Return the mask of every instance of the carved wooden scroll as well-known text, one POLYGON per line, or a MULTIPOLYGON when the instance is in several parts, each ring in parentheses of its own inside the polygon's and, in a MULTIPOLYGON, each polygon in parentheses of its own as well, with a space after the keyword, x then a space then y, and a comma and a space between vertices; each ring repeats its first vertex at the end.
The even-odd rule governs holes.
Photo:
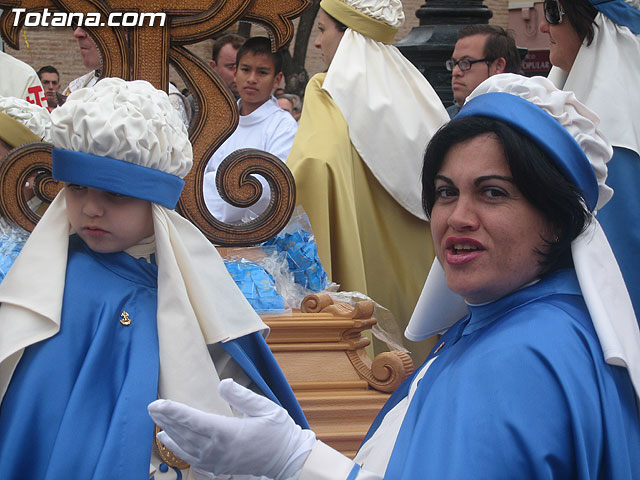
POLYGON ((26 230, 31 231, 40 217, 29 207, 22 189, 29 179, 33 177, 33 187, 35 195, 43 201, 51 203, 63 185, 51 178, 51 153, 53 145, 45 143, 34 143, 14 149, 11 154, 0 161, 0 205, 3 216, 15 224, 26 230))
POLYGON ((301 310, 281 315, 262 317, 271 329, 267 341, 302 407, 312 428, 321 440, 349 456, 354 455, 371 423, 393 390, 413 371, 413 364, 409 356, 402 352, 388 352, 378 355, 372 362, 363 349, 371 342, 361 334, 375 324, 372 301, 359 302, 354 306, 340 302, 335 302, 325 293, 307 296, 302 303, 301 310))
MULTIPOLYGON (((353 366, 360 376, 369 383, 371 387, 384 392, 393 392, 414 370, 413 362, 408 354, 400 351, 385 352, 376 356, 373 362, 363 349, 347 350, 347 355, 353 366)), ((357 302, 354 306, 344 302, 334 302, 328 294, 323 293, 306 296, 301 305, 301 311, 305 313, 326 313, 340 318, 365 319, 366 330, 372 327, 375 322, 373 317, 374 305, 370 300, 357 302)), ((344 330, 343 338, 360 338, 368 343, 368 339, 361 337, 362 329, 356 327, 351 330, 344 330)))
MULTIPOLYGON (((281 48, 289 42, 293 35, 292 20, 311 4, 309 0, 193 0, 188 3, 175 0, 0 0, 0 8, 4 9, 0 19, 0 36, 14 49, 19 47, 19 34, 25 15, 21 16, 19 25, 13 26, 15 15, 11 8, 25 8, 27 12, 41 12, 46 8, 51 12, 100 13, 104 19, 114 12, 129 12, 166 13, 165 25, 119 28, 111 28, 106 26, 84 27, 96 43, 103 60, 102 77, 118 76, 127 80, 143 79, 167 91, 169 78, 169 64, 171 63, 193 93, 197 107, 189 129, 194 155, 194 167, 185 180, 185 188, 178 204, 178 210, 201 229, 212 242, 219 245, 247 245, 270 238, 280 230, 293 211, 295 199, 294 186, 291 177, 276 158, 256 150, 251 154, 252 160, 242 164, 263 173, 272 187, 272 203, 279 208, 270 208, 248 226, 229 226, 213 218, 204 205, 202 189, 204 170, 211 155, 234 130, 239 118, 235 101, 226 87, 205 61, 191 54, 184 46, 207 39, 241 19, 261 24, 269 32, 274 50, 281 48), (275 168, 264 166, 276 163, 275 168)), ((17 206, 22 218, 17 223, 31 231, 37 221, 21 203, 4 196, 0 200, 0 214, 8 216, 7 212, 17 206)), ((43 160, 37 148, 28 146, 20 152, 21 165, 43 160)), ((0 184, 1 191, 18 191, 23 185, 11 184, 17 177, 7 178, 1 177, 0 184)), ((2 162, 13 164, 19 154, 15 151, 8 154, 2 162)), ((235 198, 236 192, 231 189, 225 196, 235 198)), ((23 171, 18 177, 24 177, 23 171)))
MULTIPOLYGON (((196 192, 196 201, 201 203, 196 208, 182 213, 200 228, 206 236, 211 237, 215 235, 219 246, 244 246, 264 242, 285 227, 291 216, 295 201, 295 185, 293 177, 285 164, 273 155, 253 149, 243 149, 232 153, 219 165, 216 180, 216 185, 223 200, 237 207, 248 207, 259 200, 263 191, 262 184, 252 174, 257 174, 267 179, 271 192, 271 199, 266 211, 262 215, 251 221, 240 225, 230 225, 220 222, 211 215, 204 204, 201 192, 196 192)), ((203 170, 198 170, 195 175, 197 185, 202 185, 203 170)))

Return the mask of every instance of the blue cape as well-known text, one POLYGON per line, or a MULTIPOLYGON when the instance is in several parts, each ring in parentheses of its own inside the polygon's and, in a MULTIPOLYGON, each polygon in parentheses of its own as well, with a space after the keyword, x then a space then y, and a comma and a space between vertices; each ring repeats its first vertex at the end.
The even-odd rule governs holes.
MULTIPOLYGON (((537 479, 623 479, 640 478, 640 426, 633 387, 625 369, 606 364, 573 270, 565 270, 550 274, 536 284, 487 305, 470 307, 471 313, 448 330, 437 345, 444 344, 418 386, 402 424, 385 476, 390 479, 438 478, 537 479)), ((372 426, 367 439, 373 434, 388 411, 406 396, 412 379, 408 379, 392 396, 372 426)))

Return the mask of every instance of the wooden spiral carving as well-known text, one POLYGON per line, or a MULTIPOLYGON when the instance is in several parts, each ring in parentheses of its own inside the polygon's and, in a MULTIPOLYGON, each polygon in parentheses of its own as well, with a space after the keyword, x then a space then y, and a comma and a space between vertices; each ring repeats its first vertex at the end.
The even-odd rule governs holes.
POLYGON ((311 294, 304 298, 301 304, 301 311, 304 313, 316 313, 320 312, 327 307, 333 304, 333 301, 329 295, 325 293, 311 294))
MULTIPOLYGON (((273 236, 286 225, 295 205, 295 191, 292 177, 282 162, 261 151, 240 154, 229 160, 229 175, 240 180, 240 184, 226 189, 226 197, 236 199, 237 204, 245 205, 258 195, 260 187, 246 176, 250 173, 262 174, 268 180, 272 191, 272 202, 265 213, 250 223, 242 225, 228 225, 214 219, 204 204, 202 190, 204 168, 211 155, 234 130, 239 119, 235 101, 220 79, 203 60, 196 57, 183 47, 210 38, 241 19, 261 24, 268 30, 274 51, 288 44, 293 36, 293 20, 313 3, 309 0, 227 0, 223 1, 193 0, 188 4, 179 0, 152 1, 130 0, 0 0, 0 7, 21 7, 34 12, 42 12, 46 7, 51 11, 86 13, 99 12, 105 17, 112 11, 129 11, 164 12, 168 18, 164 25, 121 28, 87 27, 88 32, 96 43, 102 58, 102 76, 118 76, 126 80, 143 79, 166 91, 169 83, 169 62, 173 65, 193 93, 197 105, 195 118, 190 127, 190 139, 193 145, 194 169, 185 179, 185 187, 177 210, 195 224, 214 244, 228 246, 245 246, 259 243, 273 236)), ((2 212, 17 224, 31 230, 38 219, 23 200, 20 189, 13 186, 2 193, 2 212)), ((10 8, 4 8, 0 21, 0 36, 13 48, 19 48, 19 36, 25 16, 14 26, 15 15, 10 8)), ((41 179, 45 191, 58 191, 59 187, 41 179)))
POLYGON ((269 184, 271 191, 271 198, 267 209, 258 217, 249 222, 238 225, 226 224, 213 217, 204 204, 202 188, 196 191, 196 204, 181 200, 180 205, 181 213, 192 221, 214 244, 222 246, 248 246, 263 242, 274 236, 286 225, 292 214, 295 204, 295 183, 291 173, 283 162, 273 155, 254 149, 244 149, 231 153, 219 166, 216 178, 217 189, 223 199, 234 206, 247 207, 256 202, 262 194, 262 184, 250 174, 257 174, 263 177, 269 184))
POLYGON ((35 175, 34 192, 37 197, 44 202, 50 203, 62 187, 61 183, 51 179, 51 153, 53 145, 45 143, 31 143, 13 150, 0 161, 0 214, 15 224, 28 231, 32 231, 40 217, 30 209, 23 194, 23 188, 28 179, 35 175))
POLYGON ((360 376, 368 382, 370 386, 380 391, 389 393, 394 391, 414 370, 412 359, 408 354, 400 351, 395 350, 390 352, 384 352, 376 356, 370 366, 367 364, 370 363, 369 357, 357 351, 346 352, 353 365, 360 376))

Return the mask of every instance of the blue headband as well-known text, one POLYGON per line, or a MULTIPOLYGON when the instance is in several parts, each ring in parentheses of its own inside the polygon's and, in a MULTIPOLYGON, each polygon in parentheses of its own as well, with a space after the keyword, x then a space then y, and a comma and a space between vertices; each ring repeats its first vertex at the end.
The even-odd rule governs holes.
POLYGON ((456 116, 454 121, 471 116, 482 116, 500 120, 528 137, 538 145, 556 164, 569 180, 573 182, 581 192, 589 211, 593 211, 597 203, 598 195, 598 183, 592 167, 584 152, 572 135, 556 120, 541 108, 518 96, 502 92, 494 92, 484 94, 474 98, 465 104, 456 116))
POLYGON ((640 34, 640 11, 627 3, 623 0, 590 0, 590 2, 595 8, 606 16, 616 24, 622 26, 629 28, 636 35, 640 34))
POLYGON ((175 208, 184 186, 184 181, 179 177, 154 169, 112 158, 85 153, 66 150, 55 148, 52 154, 52 174, 54 179, 66 182, 94 188, 141 199, 156 203, 171 209, 175 208))

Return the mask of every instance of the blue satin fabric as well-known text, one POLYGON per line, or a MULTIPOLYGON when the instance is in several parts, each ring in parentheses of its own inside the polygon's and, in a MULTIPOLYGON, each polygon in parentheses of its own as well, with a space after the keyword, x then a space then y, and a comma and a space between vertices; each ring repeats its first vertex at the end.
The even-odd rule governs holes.
MULTIPOLYGON (((640 428, 634 391, 626 369, 607 365, 573 271, 565 270, 550 274, 538 283, 487 305, 470 307, 471 314, 452 327, 441 339, 445 344, 419 383, 401 427, 385 475, 388 479, 439 478, 453 479, 472 478, 503 479, 599 479, 622 480, 640 478, 640 428)), ((409 385, 407 381, 389 402, 393 404, 405 396, 409 385)), ((377 418, 368 437, 380 425, 377 418)), ((381 417, 390 409, 386 406, 381 417)))
POLYGON ((265 340, 259 332, 256 332, 221 344, 225 350, 240 366, 267 398, 285 408, 293 419, 301 428, 308 429, 309 425, 299 404, 291 388, 265 340))
POLYGON ((157 299, 157 267, 123 253, 99 254, 91 251, 75 234, 70 240, 61 329, 56 336, 27 348, 14 374, 0 411, 0 478, 49 480, 72 479, 148 479, 154 425, 146 411, 147 404, 157 398, 159 360, 156 321, 157 299), (120 322, 122 312, 128 312, 131 324, 126 326, 120 322))
POLYGON ((165 206, 170 209, 174 209, 178 201, 185 183, 180 177, 152 168, 109 157, 55 148, 52 153, 52 176, 57 180, 85 186, 142 199, 165 206))
POLYGON ((634 307, 636 318, 640 315, 640 198, 638 182, 640 178, 640 155, 631 150, 619 147, 614 147, 614 155, 608 165, 608 171, 607 184, 614 189, 614 194, 611 200, 598 212, 597 217, 605 233, 618 262, 634 307))
POLYGON ((474 116, 483 116, 502 121, 531 139, 553 159, 558 167, 570 181, 580 189, 589 211, 593 211, 597 203, 598 195, 598 186, 596 177, 592 167, 583 150, 574 138, 561 124, 545 111, 531 102, 512 94, 501 92, 491 92, 476 97, 467 102, 458 113, 453 121, 457 121, 465 117, 474 116))
POLYGON ((598 10, 618 25, 625 26, 629 28, 636 35, 640 34, 640 10, 632 6, 623 0, 591 0, 591 4, 598 10))

